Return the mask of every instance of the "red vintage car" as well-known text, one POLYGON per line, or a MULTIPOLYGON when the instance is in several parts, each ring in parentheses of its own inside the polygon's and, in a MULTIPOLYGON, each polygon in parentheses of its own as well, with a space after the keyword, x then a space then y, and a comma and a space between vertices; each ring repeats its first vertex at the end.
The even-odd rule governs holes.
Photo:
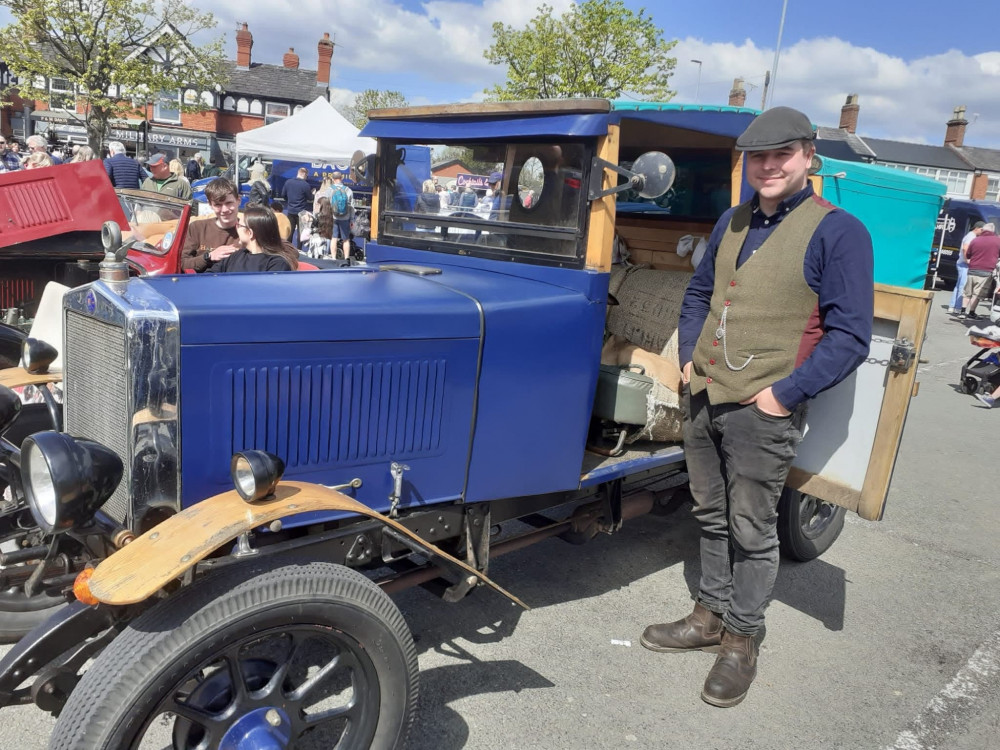
MULTIPOLYGON (((189 220, 199 220, 189 202, 144 191, 113 188, 100 159, 85 162, 0 174, 0 320, 9 325, 27 332, 46 283, 53 280, 72 288, 98 279, 98 265, 104 256, 100 235, 104 221, 117 221, 129 246, 127 260, 136 276, 181 273, 180 255, 189 220)), ((0 367, 17 363, 3 361, 6 354, 2 341, 18 338, 8 330, 0 333, 0 367)), ((314 270, 316 266, 302 262, 299 270, 314 270)))

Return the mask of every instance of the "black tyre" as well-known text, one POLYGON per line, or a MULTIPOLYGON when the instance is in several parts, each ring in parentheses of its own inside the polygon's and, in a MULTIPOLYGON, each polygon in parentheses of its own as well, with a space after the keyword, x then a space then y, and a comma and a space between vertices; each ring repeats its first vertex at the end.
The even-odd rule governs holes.
POLYGON ((980 382, 975 378, 970 376, 966 376, 962 379, 961 388, 963 392, 970 395, 976 393, 979 389, 980 382))
POLYGON ((790 559, 804 562, 814 559, 829 549, 839 536, 843 528, 846 509, 786 487, 783 491, 778 506, 778 534, 781 554, 790 559))
POLYGON ((98 658, 69 697, 49 743, 52 750, 119 750, 151 746, 190 750, 242 746, 238 738, 254 738, 246 747, 317 748, 395 748, 404 745, 415 715, 418 672, 416 654, 411 635, 399 611, 384 592, 359 573, 330 563, 259 562, 219 572, 167 599, 133 621, 98 658))
POLYGON ((43 593, 30 597, 25 595, 23 587, 19 586, 0 591, 0 643, 14 643, 35 627, 67 604, 65 597, 43 593))
MULTIPOLYGON (((39 591, 30 596, 26 594, 23 581, 28 576, 11 576, 18 581, 0 590, 0 643, 14 643, 65 605, 68 600, 60 593, 39 591)), ((20 544, 27 546, 47 546, 51 540, 36 527, 28 511, 22 510, 0 518, 0 537, 6 540, 0 547, 3 552, 11 552, 20 548, 20 544)), ((79 548, 74 539, 62 539, 59 551, 74 557, 79 554, 79 548)), ((20 563, 6 567, 5 573, 15 574, 26 568, 26 564, 20 563)))

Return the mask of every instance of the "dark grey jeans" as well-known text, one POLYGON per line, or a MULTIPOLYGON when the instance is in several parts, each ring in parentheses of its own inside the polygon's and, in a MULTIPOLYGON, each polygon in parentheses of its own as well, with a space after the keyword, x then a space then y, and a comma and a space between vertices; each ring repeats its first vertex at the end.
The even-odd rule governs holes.
POLYGON ((686 414, 684 429, 684 447, 696 517, 701 527, 700 552, 702 570, 698 600, 708 609, 722 615, 725 627, 732 633, 754 636, 763 626, 765 609, 768 603, 778 570, 777 504, 798 444, 805 415, 804 403, 787 418, 766 415, 753 404, 710 404, 705 392, 689 397, 685 388, 686 414))

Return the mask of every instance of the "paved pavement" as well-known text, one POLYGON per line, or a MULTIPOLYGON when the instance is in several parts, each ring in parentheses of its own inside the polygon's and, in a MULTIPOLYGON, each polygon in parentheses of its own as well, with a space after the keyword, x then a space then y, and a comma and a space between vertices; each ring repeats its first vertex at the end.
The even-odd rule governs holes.
MULTIPOLYGON (((1000 750, 1000 509, 994 486, 1000 409, 991 412, 955 390, 961 363, 973 353, 961 323, 948 320, 941 307, 946 295, 938 293, 920 372, 921 394, 913 401, 884 521, 872 524, 850 516, 840 540, 822 559, 804 564, 785 563, 779 573, 757 680, 744 704, 731 709, 712 709, 698 698, 713 657, 707 654, 654 654, 638 646, 638 635, 646 624, 686 614, 698 576, 696 529, 686 509, 667 517, 650 517, 627 524, 622 533, 577 548, 555 539, 495 560, 492 571, 496 580, 533 606, 524 613, 486 589, 452 606, 418 588, 396 597, 417 639, 421 668, 421 718, 410 747, 420 750, 452 750, 458 748, 685 748, 744 750, 823 748, 850 750, 1000 750)), ((44 749, 51 719, 32 707, 6 708, 0 727, 0 748, 44 749)))

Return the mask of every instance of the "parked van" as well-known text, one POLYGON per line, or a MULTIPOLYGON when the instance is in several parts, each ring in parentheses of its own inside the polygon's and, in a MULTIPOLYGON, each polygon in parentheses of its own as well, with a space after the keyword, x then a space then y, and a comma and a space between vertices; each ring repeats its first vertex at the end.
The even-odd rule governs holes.
POLYGON ((978 221, 1000 225, 1000 203, 957 199, 947 199, 940 212, 928 266, 925 289, 933 289, 938 288, 953 289, 957 278, 956 264, 962 239, 978 221))

